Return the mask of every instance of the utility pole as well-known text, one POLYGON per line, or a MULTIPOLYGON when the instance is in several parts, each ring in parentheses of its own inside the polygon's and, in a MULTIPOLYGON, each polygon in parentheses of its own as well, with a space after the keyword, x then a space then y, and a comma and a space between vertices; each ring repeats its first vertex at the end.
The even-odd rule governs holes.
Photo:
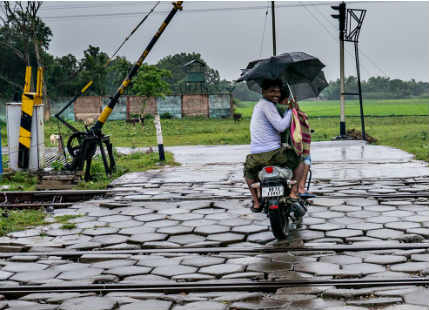
POLYGON ((271 1, 271 5, 272 19, 272 34, 273 52, 273 56, 276 56, 276 38, 275 21, 275 1, 271 1))
POLYGON ((341 2, 338 6, 331 6, 332 9, 337 10, 339 14, 330 15, 334 18, 339 20, 339 30, 340 52, 340 138, 344 138, 346 135, 345 112, 344 83, 344 43, 346 12, 346 6, 345 2, 341 2))

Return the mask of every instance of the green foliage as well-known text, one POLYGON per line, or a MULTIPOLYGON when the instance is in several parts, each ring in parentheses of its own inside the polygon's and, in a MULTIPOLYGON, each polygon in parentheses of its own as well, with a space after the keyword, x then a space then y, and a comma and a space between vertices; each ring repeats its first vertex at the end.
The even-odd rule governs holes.
POLYGON ((171 72, 167 70, 163 69, 159 69, 158 67, 151 65, 147 65, 143 64, 140 68, 137 74, 133 80, 133 91, 137 94, 135 95, 150 97, 165 97, 169 90, 169 85, 166 81, 167 78, 171 76, 171 72))
MULTIPOLYGON (((413 78, 409 81, 405 81, 398 79, 391 79, 387 77, 382 77, 378 76, 376 77, 371 77, 366 81, 361 81, 362 91, 363 97, 369 99, 394 99, 418 97, 429 96, 429 83, 425 82, 416 82, 413 78)), ((328 87, 323 90, 321 94, 321 97, 328 100, 339 99, 340 87, 340 80, 338 79, 335 81, 331 81, 328 87)), ((345 88, 346 92, 353 92, 357 93, 357 78, 353 76, 350 76, 345 79, 345 88)), ((346 98, 355 99, 355 96, 346 96, 346 98)))
POLYGON ((37 177, 29 173, 17 171, 18 172, 14 172, 6 173, 2 174, 0 180, 0 187, 4 186, 3 190, 11 191, 22 190, 34 190, 37 183, 37 177))

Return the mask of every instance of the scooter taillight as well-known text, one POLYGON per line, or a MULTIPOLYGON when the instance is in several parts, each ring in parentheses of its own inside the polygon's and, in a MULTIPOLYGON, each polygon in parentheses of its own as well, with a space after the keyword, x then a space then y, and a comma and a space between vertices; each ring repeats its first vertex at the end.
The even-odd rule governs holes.
POLYGON ((273 173, 273 167, 271 166, 267 167, 265 167, 265 172, 267 173, 271 173, 269 174, 273 173))
POLYGON ((270 204, 269 209, 274 210, 278 209, 280 207, 277 205, 271 205, 270 204))

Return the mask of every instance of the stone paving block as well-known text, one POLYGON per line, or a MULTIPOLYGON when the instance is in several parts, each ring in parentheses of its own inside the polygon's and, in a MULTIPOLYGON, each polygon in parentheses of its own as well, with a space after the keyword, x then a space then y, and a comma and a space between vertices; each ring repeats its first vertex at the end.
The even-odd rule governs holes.
POLYGON ((111 260, 98 262, 91 264, 91 267, 105 269, 112 269, 117 267, 130 266, 131 266, 137 263, 136 262, 135 260, 126 260, 120 259, 122 260, 111 260))
POLYGON ((374 294, 375 296, 384 297, 400 297, 413 292, 417 289, 419 288, 417 287, 403 287, 405 288, 401 288, 393 289, 395 288, 380 291, 376 291, 374 294))
POLYGON ((143 226, 140 221, 140 226, 132 227, 128 228, 124 228, 119 231, 119 234, 125 235, 129 235, 129 236, 137 234, 143 234, 155 232, 156 228, 147 226, 143 226))
POLYGON ((404 301, 408 304, 424 306, 428 306, 428 299, 429 289, 421 287, 416 290, 404 296, 404 301))
POLYGON ((340 217, 336 218, 328 219, 328 222, 331 223, 341 225, 347 225, 345 226, 356 223, 361 223, 363 220, 359 218, 345 217, 340 217))
POLYGON ((320 262, 333 263, 333 264, 344 265, 360 263, 362 262, 362 258, 358 257, 351 256, 347 255, 330 255, 328 256, 324 256, 320 258, 320 262))
POLYGON ((354 264, 344 265, 342 269, 343 273, 348 274, 355 274, 364 275, 386 271, 386 269, 382 266, 376 264, 364 263, 356 263, 358 264, 354 264))
POLYGON ((177 248, 181 246, 179 244, 167 241, 151 241, 149 242, 145 242, 142 246, 142 248, 147 249, 151 249, 158 248, 162 249, 163 248, 177 248))
POLYGON ((321 212, 313 213, 312 211, 311 216, 317 218, 328 219, 339 218, 344 216, 345 215, 341 212, 325 211, 326 212, 321 212))
POLYGON ((398 297, 375 297, 377 298, 364 299, 360 300, 346 301, 347 306, 348 305, 367 306, 385 306, 390 304, 394 304, 402 302, 402 298, 398 297))
POLYGON ((363 235, 363 232, 359 230, 349 229, 341 229, 337 230, 334 230, 326 232, 326 236, 328 237, 341 238, 347 238, 359 236, 363 235))
POLYGON ((429 228, 412 228, 405 230, 408 232, 406 233, 417 234, 421 235, 425 238, 429 238, 429 228))
POLYGON ((275 239, 272 233, 273 232, 268 231, 267 232, 263 232, 249 235, 247 238, 247 241, 252 242, 264 244, 275 239))
POLYGON ((225 310, 228 308, 225 304, 217 302, 207 301, 202 301, 200 302, 195 302, 189 303, 183 306, 176 305, 173 309, 174 310, 221 310, 225 310))
POLYGON ((140 221, 132 220, 129 220, 125 221, 121 221, 109 223, 110 228, 111 227, 120 228, 125 228, 138 227, 142 226, 142 223, 140 221))
POLYGON ((291 263, 279 262, 256 262, 258 263, 253 263, 248 265, 246 269, 247 271, 258 272, 270 272, 282 270, 287 271, 291 270, 292 266, 292 264, 291 263))
MULTIPOLYGON (((253 222, 251 220, 247 219, 239 218, 235 218, 232 216, 231 216, 227 219, 223 220, 219 222, 219 225, 223 225, 227 226, 236 227, 247 225, 249 225, 253 222)), ((230 214, 230 212, 227 212, 227 214, 230 214)))
POLYGON ((366 219, 367 222, 379 224, 384 224, 390 222, 396 222, 404 219, 402 219, 395 217, 389 217, 381 215, 381 216, 366 219))
POLYGON ((217 265, 214 265, 206 267, 201 268, 198 273, 203 273, 212 275, 217 276, 222 276, 227 274, 236 273, 244 271, 245 267, 246 266, 235 264, 221 264, 217 265))
POLYGON ((212 234, 207 237, 207 240, 213 241, 217 241, 222 243, 223 244, 229 244, 236 243, 242 241, 246 238, 246 235, 244 234, 232 233, 219 233, 217 234, 212 234))
POLYGON ((14 273, 4 271, 0 271, 0 281, 4 281, 10 278, 13 274, 14 273))
POLYGON ((202 219, 198 220, 198 219, 196 220, 191 220, 182 222, 182 225, 187 226, 196 227, 203 226, 212 225, 217 223, 217 221, 213 220, 202 219))
POLYGON ((393 200, 389 201, 381 201, 380 204, 382 205, 397 206, 402 206, 409 205, 413 204, 409 201, 401 200, 393 200))
POLYGON ((60 275, 60 271, 52 270, 42 270, 44 271, 25 272, 21 273, 17 273, 8 279, 12 280, 25 283, 33 283, 36 281, 42 281, 50 279, 54 279, 59 273, 60 275))
POLYGON ((200 236, 195 234, 183 234, 185 235, 181 235, 173 236, 169 237, 168 241, 182 245, 188 245, 193 243, 202 242, 206 240, 205 237, 200 236))
POLYGON ((429 262, 429 254, 412 254, 411 256, 411 260, 419 262, 429 262))
POLYGON ((92 222, 87 222, 79 223, 75 226, 78 228, 85 229, 91 229, 99 227, 103 227, 107 225, 109 223, 98 221, 90 221, 92 222))
POLYGON ((393 265, 390 267, 391 271, 404 272, 414 273, 415 272, 420 272, 427 268, 429 268, 429 262, 405 262, 407 263, 397 264, 393 265))
POLYGON ((390 239, 396 239, 402 236, 403 234, 403 232, 395 230, 389 229, 378 229, 374 230, 371 230, 367 232, 367 236, 385 240, 390 239))
POLYGON ((168 265, 166 266, 162 266, 155 268, 152 272, 152 274, 167 277, 172 277, 177 275, 193 273, 197 271, 197 268, 189 266, 175 265, 168 265))
POLYGON ((229 274, 222 276, 222 279, 245 279, 260 280, 264 279, 265 276, 263 272, 238 272, 240 273, 235 273, 229 274))
POLYGON ((415 222, 401 221, 397 222, 391 222, 384 224, 384 227, 387 228, 405 231, 410 228, 413 228, 420 227, 420 224, 415 222))
POLYGON ((171 308, 172 302, 163 300, 151 299, 153 300, 148 300, 140 301, 123 305, 118 309, 121 310, 168 310, 171 308))
POLYGON ((130 220, 133 217, 125 215, 120 215, 114 214, 116 215, 113 215, 101 217, 98 219, 104 222, 110 223, 126 221, 130 220))
POLYGON ((113 234, 111 235, 101 235, 93 238, 91 241, 99 243, 103 246, 109 246, 117 244, 121 244, 127 242, 128 238, 128 237, 120 235, 113 234))
POLYGON ((251 225, 236 226, 232 227, 232 231, 234 232, 246 234, 249 234, 261 232, 269 230, 269 228, 266 224, 265 226, 251 224, 251 225))
POLYGON ((181 263, 182 259, 183 258, 167 258, 159 256, 154 256, 150 255, 141 259, 137 262, 137 265, 151 267, 157 267, 169 265, 177 265, 181 263))
POLYGON ((158 228, 156 232, 170 235, 174 235, 187 234, 192 233, 193 229, 193 227, 180 225, 176 225, 174 226, 173 226, 158 228))
POLYGON ((352 299, 356 297, 366 296, 370 296, 374 293, 376 289, 374 288, 367 288, 353 289, 355 288, 348 289, 334 288, 330 288, 323 292, 323 296, 338 298, 352 299))
POLYGON ((396 210, 396 207, 391 206, 375 205, 370 205, 372 206, 367 206, 363 207, 364 210, 378 212, 383 212, 392 211, 396 210))
POLYGON ((166 218, 166 216, 162 214, 154 213, 150 213, 152 214, 146 214, 138 216, 135 216, 134 219, 143 222, 149 222, 162 220, 166 218))
POLYGON ((322 224, 326 222, 326 220, 324 219, 311 217, 311 216, 306 215, 303 219, 303 224, 307 225, 311 225, 322 224))
POLYGON ((118 228, 110 227, 98 227, 100 228, 89 229, 85 229, 82 233, 86 235, 93 236, 109 235, 117 233, 119 230, 118 228))
POLYGON ((206 215, 205 218, 206 219, 219 221, 223 222, 225 220, 232 219, 230 218, 235 216, 234 215, 224 212, 222 213, 218 212, 220 213, 215 213, 206 215))
POLYGON ((214 208, 202 207, 202 208, 194 210, 193 212, 196 213, 206 215, 218 213, 224 213, 225 211, 225 209, 221 208, 214 208))
POLYGON ((170 220, 161 220, 157 221, 152 221, 145 224, 146 225, 150 227, 160 228, 163 227, 174 226, 178 224, 179 223, 178 221, 170 220))
MULTIPOLYGON (((296 233, 299 238, 305 241, 311 241, 309 240, 319 239, 324 237, 324 233, 319 231, 305 230, 301 230, 303 231, 297 231, 296 233)), ((248 240, 252 237, 250 236, 249 235, 248 240)))
POLYGON ((359 230, 365 231, 384 228, 382 224, 378 224, 365 222, 359 222, 358 223, 348 224, 346 228, 359 230))
POLYGON ((79 243, 68 246, 67 248, 79 251, 91 250, 102 246, 102 244, 98 242, 93 242, 89 241, 87 242, 79 243))
POLYGON ((413 305, 405 304, 407 305, 393 305, 383 309, 386 310, 428 310, 429 308, 429 307, 425 306, 421 306, 413 305))
POLYGON ((341 225, 329 223, 325 223, 321 224, 311 225, 308 227, 312 230, 325 231, 329 231, 334 230, 341 229, 345 227, 345 225, 341 225))
POLYGON ((103 297, 89 296, 91 297, 76 298, 65 301, 59 308, 61 310, 80 310, 84 309, 99 310, 113 310, 116 306, 116 302, 109 298, 103 297))
POLYGON ((364 262, 367 263, 377 264, 382 265, 389 265, 398 263, 402 263, 407 261, 407 259, 405 256, 389 255, 373 255, 368 257, 364 258, 364 262))
POLYGON ((151 284, 154 283, 158 284, 161 282, 167 283, 172 282, 176 282, 164 277, 160 276, 151 274, 146 274, 148 275, 139 275, 126 277, 120 282, 123 283, 136 283, 134 282, 151 284))
POLYGON ((295 265, 294 270, 296 271, 314 274, 320 276, 326 275, 329 276, 338 275, 342 274, 342 272, 337 264, 318 262, 307 262, 309 263, 304 263, 295 265))
POLYGON ((101 274, 103 270, 99 268, 92 268, 89 267, 81 269, 64 272, 57 276, 57 280, 58 279, 69 281, 82 280, 87 280, 93 277, 97 276, 101 274))
POLYGON ((35 229, 29 229, 21 231, 14 232, 7 234, 8 237, 17 238, 25 238, 29 237, 38 236, 41 234, 41 229, 39 228, 35 229))
POLYGON ((131 236, 127 239, 128 242, 135 243, 142 243, 146 242, 155 241, 165 240, 167 237, 167 235, 166 234, 154 233, 138 233, 140 234, 135 234, 131 236))
POLYGON ((132 207, 128 207, 119 209, 120 214, 132 216, 136 216, 153 213, 154 211, 150 209, 147 209, 143 207, 130 206, 132 207))
POLYGON ((211 280, 215 279, 215 277, 211 275, 205 274, 196 273, 192 273, 190 274, 185 274, 173 276, 172 279, 179 282, 189 282, 198 281, 211 280))
POLYGON ((120 267, 116 267, 105 271, 102 273, 108 274, 112 274, 117 276, 121 278, 137 275, 142 275, 147 274, 153 269, 149 267, 137 266, 122 266, 120 267))
POLYGON ((59 229, 49 230, 45 233, 49 236, 57 237, 58 236, 76 235, 81 233, 84 230, 79 228, 75 228, 73 229, 59 229))
POLYGON ((114 260, 124 260, 129 258, 132 256, 129 254, 85 254, 80 257, 79 262, 84 263, 93 263, 105 261, 114 260))
POLYGON ((231 227, 227 226, 215 225, 208 225, 206 226, 200 226, 196 228, 195 229, 195 233, 207 236, 208 235, 219 233, 224 233, 230 231, 231 227))
POLYGON ((358 206, 344 205, 340 205, 342 206, 337 206, 329 208, 330 211, 343 212, 350 212, 361 211, 362 209, 362 207, 358 206))
POLYGON ((4 266, 1 270, 1 271, 5 272, 13 272, 11 273, 21 272, 34 271, 47 269, 48 265, 41 264, 35 263, 30 263, 10 262, 6 262, 4 266))
POLYGON ((343 205, 345 202, 345 200, 339 199, 321 198, 316 198, 312 199, 312 205, 325 207, 329 207, 343 205))
POLYGON ((204 215, 195 213, 185 213, 183 214, 176 214, 169 216, 169 219, 181 221, 187 221, 192 220, 201 219, 205 216, 204 215))
POLYGON ((182 262, 181 263, 182 265, 186 265, 194 267, 205 267, 207 266, 221 264, 225 262, 225 258, 208 256, 189 256, 185 258, 184 258, 182 262))
POLYGON ((369 218, 376 217, 380 215, 380 213, 376 212, 369 211, 365 210, 361 210, 363 211, 349 212, 348 211, 347 216, 364 219, 369 218))

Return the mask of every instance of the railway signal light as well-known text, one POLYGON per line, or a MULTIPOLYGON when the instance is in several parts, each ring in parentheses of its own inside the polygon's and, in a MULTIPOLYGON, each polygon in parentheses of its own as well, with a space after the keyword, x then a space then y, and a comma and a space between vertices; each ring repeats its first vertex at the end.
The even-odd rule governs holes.
POLYGON ((338 6, 331 6, 331 8, 339 12, 337 13, 339 14, 334 14, 330 15, 335 19, 338 19, 339 21, 339 28, 340 32, 344 32, 345 28, 346 18, 346 6, 345 2, 341 2, 338 6))

